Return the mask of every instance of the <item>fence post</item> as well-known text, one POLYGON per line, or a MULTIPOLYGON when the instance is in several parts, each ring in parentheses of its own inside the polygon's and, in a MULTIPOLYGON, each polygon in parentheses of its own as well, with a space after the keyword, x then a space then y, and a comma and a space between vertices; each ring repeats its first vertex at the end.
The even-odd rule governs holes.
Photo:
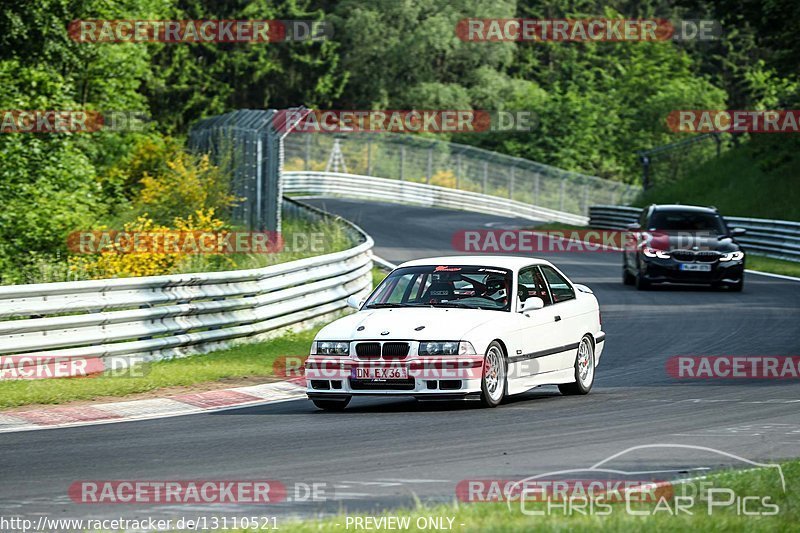
POLYGON ((482 190, 482 194, 486 194, 487 190, 488 172, 488 161, 484 159, 483 166, 483 171, 482 190))
POLYGON ((461 153, 459 152, 458 152, 456 157, 457 161, 456 170, 456 184, 455 188, 460 190, 460 183, 462 167, 461 153))
POLYGON ((511 165, 510 173, 509 190, 508 194, 509 199, 513 199, 514 186, 515 178, 515 167, 511 165))
POLYGON ((539 205, 540 183, 540 176, 538 172, 534 174, 534 199, 533 204, 535 205, 539 205))
POLYGON ((304 166, 304 170, 308 171, 310 168, 310 160, 311 140, 310 135, 306 134, 305 137, 304 166))
POLYGON ((583 188, 583 205, 582 212, 584 215, 588 215, 589 204, 588 199, 588 184, 584 183, 583 188))
POLYGON ((559 210, 562 211, 564 210, 564 198, 565 192, 566 178, 562 178, 560 186, 560 201, 559 206, 560 204, 559 210))
POLYGON ((405 145, 401 143, 400 150, 399 178, 402 182, 404 179, 404 172, 405 150, 405 145))
POLYGON ((372 141, 371 136, 368 140, 367 153, 367 175, 371 176, 372 174, 372 141))
POLYGON ((262 139, 259 135, 256 148, 256 203, 258 215, 258 222, 256 227, 259 231, 263 231, 266 227, 262 211, 262 194, 263 184, 262 186, 263 178, 262 174, 263 156, 263 148, 262 139))
POLYGON ((430 184, 432 176, 432 168, 433 150, 431 145, 428 149, 427 158, 427 179, 426 184, 430 184))

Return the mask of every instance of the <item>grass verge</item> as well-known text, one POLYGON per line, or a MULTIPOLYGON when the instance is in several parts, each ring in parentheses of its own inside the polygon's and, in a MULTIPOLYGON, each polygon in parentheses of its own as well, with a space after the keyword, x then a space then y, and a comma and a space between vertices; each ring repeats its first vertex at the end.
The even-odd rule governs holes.
MULTIPOLYGON (((526 502, 525 507, 529 514, 523 513, 519 502, 512 503, 510 509, 505 503, 477 503, 430 506, 420 505, 415 508, 376 514, 376 517, 409 518, 409 527, 394 528, 406 531, 430 530, 423 527, 428 516, 443 518, 445 526, 451 518, 453 531, 515 531, 592 532, 601 530, 605 532, 654 531, 739 531, 756 532, 795 531, 800 519, 800 460, 781 464, 786 481, 786 491, 782 487, 776 469, 768 468, 753 470, 720 472, 699 480, 673 485, 673 496, 694 495, 691 502, 682 500, 682 511, 675 513, 678 500, 674 497, 647 503, 630 502, 630 508, 644 514, 634 515, 628 512, 625 503, 607 504, 612 508, 604 515, 599 514, 606 509, 596 505, 593 512, 577 510, 582 502, 576 499, 576 505, 552 502, 549 512, 545 502, 526 502), (775 511, 777 505, 777 513, 772 515, 745 515, 742 509, 752 512, 770 513, 775 511), (709 497, 717 504, 732 498, 730 506, 709 505, 709 497), (726 491, 714 494, 709 493, 708 488, 726 491), (530 515, 531 511, 538 511, 541 515, 530 515), (742 505, 744 497, 748 498, 746 506, 742 505)), ((341 515, 331 518, 280 523, 278 527, 296 532, 346 531, 355 529, 353 519, 359 515, 341 515)), ((373 530, 389 529, 377 527, 373 530)))
POLYGON ((0 409, 35 404, 58 404, 72 401, 93 399, 108 396, 116 397, 152 391, 168 387, 196 385, 200 383, 256 377, 273 377, 273 364, 279 356, 306 356, 314 336, 319 328, 287 334, 262 343, 240 345, 230 349, 178 359, 156 362, 144 365, 135 377, 103 375, 76 378, 0 381, 0 409))
POLYGON ((746 260, 746 269, 797 277, 800 277, 800 262, 789 261, 761 256, 753 254, 748 254, 746 260))

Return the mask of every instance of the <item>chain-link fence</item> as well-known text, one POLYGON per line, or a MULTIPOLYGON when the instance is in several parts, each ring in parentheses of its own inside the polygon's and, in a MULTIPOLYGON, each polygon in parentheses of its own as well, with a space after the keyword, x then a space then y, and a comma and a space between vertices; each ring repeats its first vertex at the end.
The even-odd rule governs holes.
POLYGON ((285 169, 343 172, 418 182, 493 195, 570 213, 588 215, 588 207, 593 204, 628 204, 640 191, 640 187, 567 171, 546 165, 465 145, 418 137, 394 134, 326 134, 292 133, 285 138, 285 169))
POLYGON ((718 133, 709 133, 689 137, 679 141, 636 152, 642 164, 642 181, 644 188, 668 185, 688 177, 694 172, 705 162, 717 157, 725 150, 731 147, 736 140, 735 136, 718 133))
POLYGON ((198 121, 192 128, 189 135, 189 147, 197 153, 211 153, 214 163, 224 168, 231 175, 231 191, 239 200, 232 210, 232 220, 252 230, 281 231, 281 203, 280 174, 283 162, 283 146, 281 140, 288 128, 284 122, 287 115, 273 110, 239 110, 198 121))

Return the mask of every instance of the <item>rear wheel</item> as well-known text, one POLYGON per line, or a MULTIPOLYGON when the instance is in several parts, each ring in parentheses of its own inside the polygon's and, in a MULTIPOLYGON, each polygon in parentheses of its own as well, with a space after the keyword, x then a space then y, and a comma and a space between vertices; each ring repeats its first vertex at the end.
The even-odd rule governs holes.
POLYGON ((487 350, 484 363, 483 375, 481 385, 481 400, 484 406, 489 407, 495 407, 501 403, 505 395, 507 379, 507 362, 501 345, 497 342, 493 341, 487 350))
POLYGON ((623 266, 622 274, 623 284, 626 285, 631 286, 629 285, 634 285, 635 281, 635 277, 629 272, 626 266, 623 266))
POLYGON ((594 379, 595 367, 594 348, 591 340, 588 335, 582 338, 577 351, 575 363, 575 382, 566 384, 562 384, 558 386, 561 393, 565 395, 583 395, 588 394, 592 387, 594 379))
POLYGON ((348 397, 345 399, 312 399, 315 406, 320 409, 328 411, 342 411, 346 408, 350 401, 352 397, 348 397))

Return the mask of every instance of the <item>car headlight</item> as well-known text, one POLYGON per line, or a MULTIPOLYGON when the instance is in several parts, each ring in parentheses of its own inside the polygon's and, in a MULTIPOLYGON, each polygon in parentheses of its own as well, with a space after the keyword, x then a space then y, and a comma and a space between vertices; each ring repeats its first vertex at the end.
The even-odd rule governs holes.
POLYGON ((666 259, 671 258, 668 252, 647 247, 644 247, 643 250, 644 255, 651 258, 655 258, 666 259))
POLYGON ((343 341, 314 341, 312 348, 312 355, 332 355, 345 356, 349 355, 349 342, 343 341))
POLYGON ((426 356, 435 355, 475 355, 476 353, 474 348, 470 342, 464 341, 421 341, 419 347, 418 354, 426 356))
POLYGON ((733 261, 738 261, 744 259, 744 253, 741 251, 736 251, 732 252, 726 253, 722 255, 719 260, 720 262, 733 261))

